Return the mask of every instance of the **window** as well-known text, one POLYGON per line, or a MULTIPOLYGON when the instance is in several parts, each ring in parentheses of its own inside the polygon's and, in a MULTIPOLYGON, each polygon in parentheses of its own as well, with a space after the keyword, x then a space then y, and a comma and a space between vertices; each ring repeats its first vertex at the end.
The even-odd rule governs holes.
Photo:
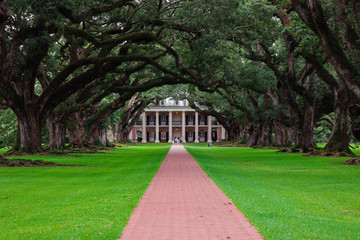
POLYGON ((189 139, 193 139, 194 133, 193 131, 188 131, 188 137, 189 139))
POLYGON ((153 141, 151 142, 155 141, 155 132, 150 132, 149 135, 149 141, 153 141))
POLYGON ((155 115, 149 115, 149 125, 155 125, 155 115))
POLYGON ((205 125, 205 116, 204 115, 200 115, 199 118, 199 124, 204 125, 205 125))
POLYGON ((163 139, 163 140, 167 138, 167 132, 165 131, 161 131, 161 139, 163 139))

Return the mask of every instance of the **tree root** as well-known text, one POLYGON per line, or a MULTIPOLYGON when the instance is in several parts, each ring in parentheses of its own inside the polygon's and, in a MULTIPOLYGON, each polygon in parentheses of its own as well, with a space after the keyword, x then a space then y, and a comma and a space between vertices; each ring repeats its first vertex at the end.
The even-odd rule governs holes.
POLYGON ((311 153, 306 156, 324 157, 352 157, 356 156, 355 154, 347 152, 331 151, 328 149, 321 149, 313 151, 311 153))
POLYGON ((216 146, 223 147, 247 147, 245 146, 247 145, 236 142, 229 141, 226 141, 222 142, 216 143, 216 146))
POLYGON ((41 160, 37 160, 21 159, 7 159, 3 157, 0 154, 0 167, 41 167, 60 166, 81 166, 83 165, 78 165, 60 164, 52 162, 49 162, 41 160))
POLYGON ((321 149, 317 147, 316 144, 309 144, 307 145, 298 145, 290 147, 281 148, 279 151, 279 152, 292 153, 312 153, 321 149))
POLYGON ((360 166, 360 158, 353 158, 348 160, 343 164, 348 165, 360 166))

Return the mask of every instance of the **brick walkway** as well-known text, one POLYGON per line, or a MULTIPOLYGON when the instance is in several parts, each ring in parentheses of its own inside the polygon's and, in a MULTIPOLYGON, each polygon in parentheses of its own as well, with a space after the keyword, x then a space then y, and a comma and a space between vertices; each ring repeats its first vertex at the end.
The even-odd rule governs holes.
POLYGON ((132 215, 127 226, 124 230, 121 240, 184 240, 188 239, 205 240, 230 239, 235 240, 246 239, 263 239, 260 235, 244 216, 230 201, 226 196, 204 172, 182 145, 175 144, 171 148, 159 170, 150 185, 142 199, 132 215))

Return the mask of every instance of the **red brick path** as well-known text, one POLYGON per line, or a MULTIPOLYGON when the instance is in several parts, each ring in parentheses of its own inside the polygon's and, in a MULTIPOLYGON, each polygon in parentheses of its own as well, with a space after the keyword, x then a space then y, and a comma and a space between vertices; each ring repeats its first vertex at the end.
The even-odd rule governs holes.
POLYGON ((255 239, 262 239, 261 235, 255 229, 238 209, 234 206, 226 196, 204 172, 182 145, 173 145, 160 168, 143 197, 139 204, 133 213, 126 228, 124 230, 121 240, 185 240, 190 239, 203 240, 222 239, 226 240, 255 239))

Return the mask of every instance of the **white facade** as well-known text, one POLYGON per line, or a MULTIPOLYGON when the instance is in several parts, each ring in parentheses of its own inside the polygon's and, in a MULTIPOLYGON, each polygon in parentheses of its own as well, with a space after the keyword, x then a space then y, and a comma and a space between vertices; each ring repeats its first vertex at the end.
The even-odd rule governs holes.
POLYGON ((134 142, 140 140, 144 143, 151 142, 159 143, 160 142, 171 142, 176 138, 185 142, 211 142, 215 141, 219 142, 225 139, 225 129, 220 125, 210 116, 206 116, 198 113, 193 109, 188 106, 188 100, 174 100, 169 98, 160 101, 159 105, 152 104, 147 107, 141 117, 141 121, 137 122, 130 134, 129 139, 134 142))

